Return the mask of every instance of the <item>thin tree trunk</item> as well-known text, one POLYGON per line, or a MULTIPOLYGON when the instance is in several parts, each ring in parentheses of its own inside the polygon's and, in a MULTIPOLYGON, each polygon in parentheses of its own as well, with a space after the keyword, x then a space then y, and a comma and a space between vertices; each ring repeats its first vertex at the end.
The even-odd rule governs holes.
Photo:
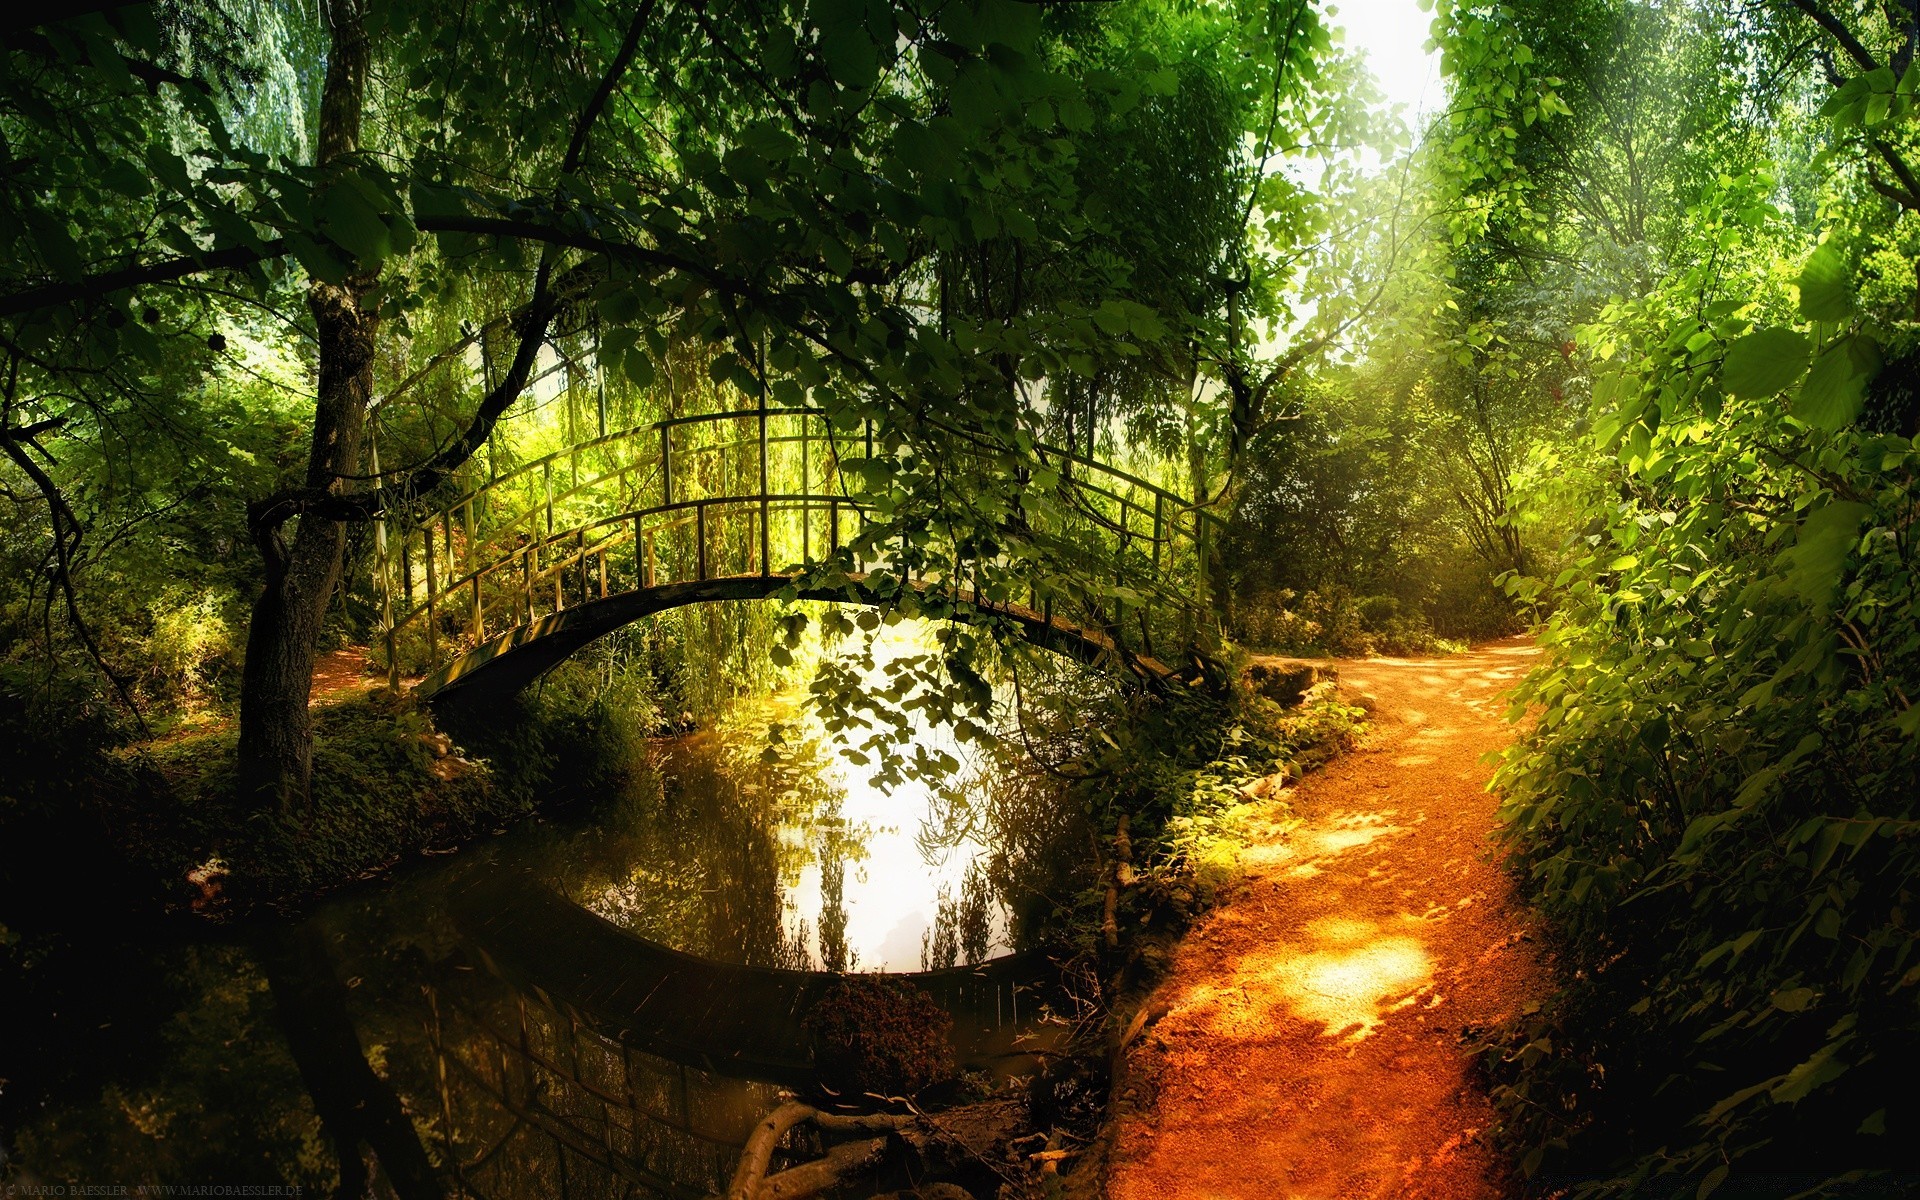
MULTIPOLYGON (((308 708, 315 655, 325 609, 340 574, 347 529, 342 522, 311 513, 299 517, 289 540, 279 524, 261 523, 255 535, 265 566, 265 585, 253 609, 242 681, 238 768, 244 798, 287 815, 307 802, 310 786, 312 738, 308 708)), ((345 479, 359 475, 367 412, 372 390, 376 318, 362 303, 374 279, 359 275, 338 286, 316 280, 309 286, 308 303, 317 327, 318 392, 306 487, 342 491, 345 479)), ((359 0, 336 0, 326 8, 332 23, 331 48, 321 104, 317 163, 322 169, 342 165, 359 151, 369 53, 359 0)))

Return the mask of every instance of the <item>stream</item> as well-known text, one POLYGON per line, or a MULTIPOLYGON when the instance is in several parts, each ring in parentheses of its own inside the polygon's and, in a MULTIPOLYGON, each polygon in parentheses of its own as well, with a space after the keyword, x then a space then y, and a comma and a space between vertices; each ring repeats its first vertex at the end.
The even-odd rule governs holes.
MULTIPOLYGON (((768 721, 790 721, 802 701, 784 697, 738 706, 717 729, 648 743, 644 766, 621 792, 564 804, 471 846, 334 895, 297 928, 233 932, 165 924, 71 939, 55 948, 10 1024, 33 1090, 0 1091, 0 1166, 14 1183, 128 1188, 157 1184, 314 1189, 331 1185, 334 1158, 320 1114, 343 1105, 390 1135, 412 1126, 440 1178, 475 1196, 704 1196, 725 1182, 749 1129, 778 1099, 769 1073, 727 1058, 725 1041, 760 1021, 756 988, 722 984, 694 1024, 698 1046, 663 1053, 655 1003, 630 975, 657 960, 725 980, 724 969, 915 972, 968 966, 1030 949, 1035 918, 1086 836, 1047 805, 996 785, 988 761, 963 754, 947 730, 922 729, 921 743, 950 751, 966 765, 949 782, 878 788, 824 736, 791 737, 775 761, 764 761, 768 721), (583 1003, 580 980, 597 974, 615 985, 605 1002, 583 1003)), ((974 1066, 990 1073, 1022 1070, 1032 1039, 1050 1032, 1036 1003, 992 984, 974 1066)), ((948 970, 949 989, 973 976, 948 970)))

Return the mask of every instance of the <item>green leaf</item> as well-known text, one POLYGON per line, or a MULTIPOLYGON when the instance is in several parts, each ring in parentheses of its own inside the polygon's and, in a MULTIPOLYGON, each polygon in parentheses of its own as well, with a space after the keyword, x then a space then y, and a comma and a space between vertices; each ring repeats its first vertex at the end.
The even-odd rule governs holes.
POLYGON ((819 44, 820 54, 832 79, 844 88, 863 89, 871 86, 877 79, 880 65, 878 50, 871 35, 863 25, 852 20, 838 19, 825 24, 821 30, 819 44))
POLYGON ((1730 1170, 1729 1165, 1723 1163, 1712 1170, 1702 1179, 1696 1191, 1695 1200, 1705 1200, 1715 1192, 1728 1177, 1730 1170))
POLYGON ((1840 844, 1845 827, 1841 822, 1832 821, 1824 824, 1816 837, 1809 862, 1810 876, 1818 876, 1831 860, 1840 844))
POLYGON ((1771 998, 1772 1007, 1785 1012, 1800 1012, 1806 1009, 1813 1000, 1816 994, 1814 990, 1805 986, 1776 992, 1771 998))
POLYGON ((640 299, 633 289, 622 287, 602 297, 598 306, 601 317, 607 321, 618 325, 633 321, 640 315, 641 309, 640 299))
POLYGON ((979 62, 969 64, 959 72, 949 92, 952 113, 966 124, 979 128, 989 127, 998 118, 1001 102, 990 71, 979 62))
POLYGON ((1777 327, 1749 333, 1732 344, 1727 352, 1722 369, 1722 385, 1735 396, 1749 398, 1770 396, 1785 390, 1798 380, 1807 368, 1809 345, 1804 335, 1789 329, 1777 327))
POLYGON ((937 177, 950 173, 952 166, 950 150, 928 126, 910 121, 901 124, 894 132, 894 150, 900 161, 910 169, 920 174, 937 177))
POLYGON ((386 223, 357 188, 340 183, 326 188, 318 198, 317 215, 321 231, 329 238, 350 252, 363 264, 376 264, 388 254, 390 247, 390 234, 386 223))
POLYGON ((1852 334, 1837 340, 1816 358, 1792 406, 1793 415, 1810 426, 1832 432, 1850 425, 1861 410, 1866 386, 1880 369, 1881 357, 1877 341, 1865 334, 1852 334))
POLYGON ((1852 1038, 1842 1038, 1826 1045, 1788 1072, 1782 1081, 1771 1090, 1770 1095, 1777 1102, 1797 1102, 1819 1087, 1836 1079, 1849 1068, 1849 1064, 1835 1058, 1836 1053, 1852 1038))
POLYGON ((1866 505, 1855 502, 1835 501, 1811 513, 1801 524, 1794 546, 1780 555, 1788 587, 1804 601, 1823 604, 1830 600, 1840 581, 1842 571, 1857 543, 1860 523, 1870 513, 1866 505))
POLYGON ((1823 321, 1844 321, 1853 314, 1856 304, 1855 290, 1848 266, 1840 251, 1831 242, 1817 247, 1804 267, 1798 281, 1800 296, 1799 308, 1801 315, 1810 320, 1823 321))
POLYGON ((294 235, 289 238, 289 244, 298 262, 314 278, 333 284, 342 283, 352 273, 353 264, 343 261, 338 250, 327 244, 304 236, 294 235))
POLYGON ((102 172, 101 182, 118 193, 131 199, 141 199, 150 194, 152 187, 148 177, 123 158, 115 158, 106 165, 102 172))

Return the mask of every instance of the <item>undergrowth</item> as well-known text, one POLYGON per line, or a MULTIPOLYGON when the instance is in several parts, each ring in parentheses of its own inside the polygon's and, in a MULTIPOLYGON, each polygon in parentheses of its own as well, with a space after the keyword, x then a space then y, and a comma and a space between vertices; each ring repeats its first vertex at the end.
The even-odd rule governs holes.
POLYGON ((1061 694, 1068 711, 1054 714, 1051 742, 1077 741, 1069 792, 1091 821, 1100 858, 1093 882, 1079 893, 1062 923, 1087 950, 1104 941, 1106 896, 1118 858, 1125 857, 1126 886, 1115 889, 1115 922, 1127 947, 1125 974, 1135 983, 1152 978, 1162 968, 1171 939, 1212 902, 1232 874, 1246 818, 1256 806, 1271 805, 1272 791, 1350 746, 1362 719, 1361 710, 1339 703, 1331 683, 1313 687, 1296 706, 1285 707, 1252 691, 1237 680, 1112 697, 1110 712, 1089 709, 1061 694))
POLYGON ((1358 596, 1343 586, 1335 585, 1299 593, 1289 589, 1262 590, 1241 601, 1236 612, 1237 635, 1249 645, 1271 653, 1365 658, 1371 655, 1414 656, 1462 652, 1466 643, 1439 635, 1426 615, 1387 595, 1358 596))
POLYGON ((1723 390, 1714 373, 1723 342, 1749 346, 1741 299, 1702 306, 1683 288, 1601 332, 1632 341, 1631 365, 1604 380, 1612 404, 1595 430, 1598 451, 1618 474, 1588 505, 1594 521, 1555 591, 1531 583, 1529 595, 1558 603, 1540 638, 1549 653, 1515 701, 1534 720, 1495 778, 1523 885, 1557 931, 1562 990, 1488 1052, 1508 1140, 1543 1193, 1564 1186, 1577 1196, 1764 1197, 1914 1194, 1912 1142, 1920 1123, 1912 1080, 1920 1068, 1920 707, 1920 570, 1913 522, 1920 509, 1920 449, 1910 437, 1799 421, 1770 394, 1723 390))
POLYGON ((126 783, 100 797, 136 871, 154 881, 165 904, 222 916, 257 905, 294 906, 426 851, 447 848, 523 817, 540 806, 577 800, 620 785, 643 755, 645 708, 627 703, 620 686, 609 687, 590 663, 568 663, 520 698, 513 711, 460 731, 460 743, 437 726, 430 709, 381 688, 315 708, 312 792, 306 809, 285 814, 245 810, 235 799, 236 736, 230 728, 135 747, 119 755, 126 783))

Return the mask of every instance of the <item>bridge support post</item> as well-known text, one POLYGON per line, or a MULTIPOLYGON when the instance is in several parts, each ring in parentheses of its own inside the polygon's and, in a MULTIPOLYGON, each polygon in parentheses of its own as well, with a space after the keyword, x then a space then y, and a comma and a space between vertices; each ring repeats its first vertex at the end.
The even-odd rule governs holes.
POLYGON ((521 553, 523 595, 526 621, 531 624, 535 615, 533 594, 534 546, 531 542, 521 553))
POLYGON ((422 528, 427 593, 427 627, 429 656, 437 661, 438 656, 437 633, 437 575, 433 526, 430 520, 422 528))
POLYGON ((704 500, 695 503, 696 519, 696 579, 703 582, 707 577, 708 557, 706 531, 706 504, 704 500))
POLYGON ((411 555, 411 541, 412 531, 403 519, 399 532, 399 552, 398 557, 405 607, 409 616, 415 604, 414 586, 411 555))
MULTIPOLYGON (((1154 499, 1154 520, 1152 538, 1152 561, 1155 581, 1160 580, 1163 544, 1166 536, 1164 506, 1164 497, 1156 492, 1154 499)), ((1153 606, 1150 599, 1144 617, 1144 642, 1148 653, 1152 654, 1152 641, 1150 629, 1153 615, 1153 606)))
MULTIPOLYGON (((389 551, 387 521, 383 511, 374 521, 375 571, 381 606, 380 620, 387 660, 388 690, 398 692, 399 674, 396 651, 395 620, 389 551)), ((376 479, 381 475, 378 451, 377 426, 369 426, 369 463, 371 472, 376 479)))
POLYGON ((764 576, 771 574, 770 557, 769 446, 768 411, 763 397, 758 413, 759 516, 759 573, 764 576))
POLYGON ((586 531, 582 529, 576 532, 576 551, 578 559, 578 569, 581 602, 585 603, 591 595, 590 574, 588 563, 588 551, 586 541, 586 531))
POLYGON ((660 429, 661 441, 662 495, 662 507, 670 508, 674 502, 673 476, 672 471, 670 426, 663 423, 660 429))
POLYGON ((455 543, 453 535, 453 520, 452 509, 441 512, 441 544, 445 570, 444 575, 450 591, 459 574, 455 564, 455 543))

